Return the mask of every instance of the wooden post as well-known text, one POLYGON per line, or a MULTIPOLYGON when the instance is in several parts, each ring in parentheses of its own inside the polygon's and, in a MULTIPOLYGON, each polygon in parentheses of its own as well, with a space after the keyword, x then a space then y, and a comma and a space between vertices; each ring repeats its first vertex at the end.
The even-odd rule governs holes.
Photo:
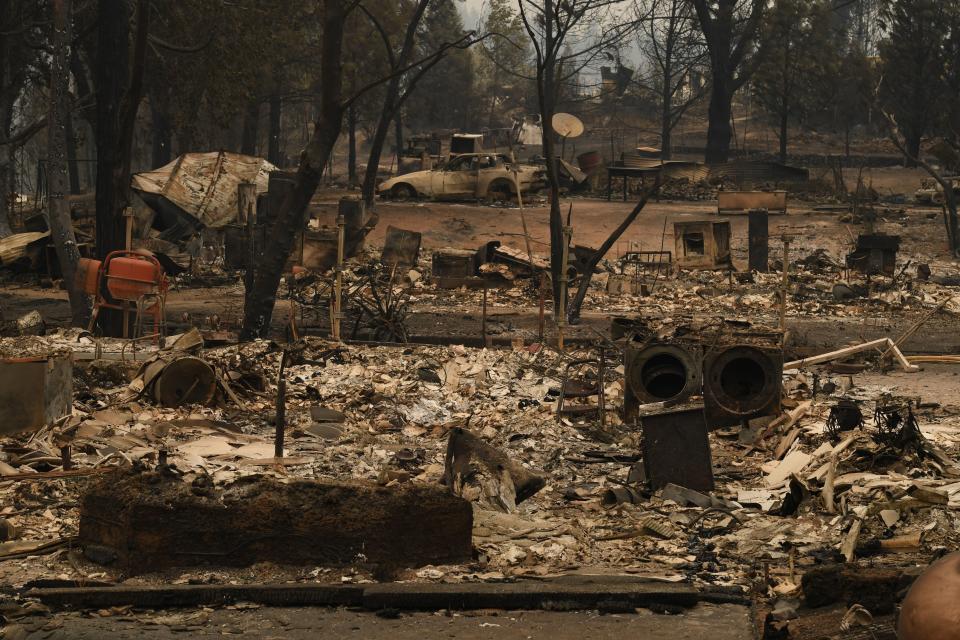
POLYGON ((780 327, 781 331, 786 331, 786 309, 789 281, 789 255, 790 243, 792 239, 790 235, 785 233, 782 237, 784 247, 783 252, 783 273, 781 293, 780 318, 780 327))
POLYGON ((345 248, 345 238, 346 226, 345 217, 341 209, 337 217, 338 237, 337 260, 335 278, 334 303, 333 315, 331 325, 332 340, 341 341, 342 301, 343 271, 345 248))
POLYGON ((545 327, 545 306, 546 284, 546 278, 545 274, 541 274, 540 279, 539 302, 538 335, 540 344, 542 345, 544 341, 545 327))
POLYGON ((484 281, 482 304, 482 321, 481 325, 482 341, 483 346, 485 347, 489 346, 488 342, 487 327, 487 312, 488 290, 486 281, 484 281))
POLYGON ((285 431, 285 399, 286 393, 285 370, 288 358, 288 353, 285 349, 282 355, 277 382, 277 394, 275 416, 275 457, 278 461, 283 458, 284 441, 285 431))
POLYGON ((524 234, 525 245, 528 256, 529 266, 532 278, 534 271, 532 251, 529 232, 525 217, 520 184, 518 174, 518 166, 513 151, 511 151, 510 159, 513 172, 514 185, 516 190, 521 222, 524 234))
POLYGON ((568 224, 564 226, 562 231, 564 240, 561 263, 560 290, 560 298, 558 308, 555 315, 558 331, 558 348, 561 352, 564 348, 564 328, 566 325, 566 301, 567 295, 568 273, 569 246, 572 235, 572 228, 569 223, 569 213, 568 215, 568 224))
POLYGON ((133 222, 134 216, 132 207, 125 207, 123 213, 125 229, 125 249, 128 251, 132 250, 132 240, 133 222))
POLYGON ((769 216, 767 210, 761 209, 749 210, 748 230, 749 262, 749 270, 764 273, 768 272, 769 252, 769 235, 768 222, 769 216))

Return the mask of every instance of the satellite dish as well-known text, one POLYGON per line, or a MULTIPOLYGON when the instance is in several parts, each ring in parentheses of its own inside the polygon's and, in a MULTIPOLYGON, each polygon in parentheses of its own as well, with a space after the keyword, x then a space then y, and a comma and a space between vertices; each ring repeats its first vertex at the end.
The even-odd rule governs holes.
POLYGON ((565 138, 575 138, 583 134, 584 130, 584 125, 582 121, 574 115, 566 113, 556 113, 553 117, 552 122, 554 131, 561 136, 565 138))

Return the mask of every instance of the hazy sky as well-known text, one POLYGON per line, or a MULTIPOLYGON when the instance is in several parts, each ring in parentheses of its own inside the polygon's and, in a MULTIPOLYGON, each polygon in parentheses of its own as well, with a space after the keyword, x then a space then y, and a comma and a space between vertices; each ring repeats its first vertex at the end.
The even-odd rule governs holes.
POLYGON ((467 29, 476 27, 477 20, 479 16, 484 0, 467 0, 461 4, 461 13, 464 19, 464 25, 467 29))

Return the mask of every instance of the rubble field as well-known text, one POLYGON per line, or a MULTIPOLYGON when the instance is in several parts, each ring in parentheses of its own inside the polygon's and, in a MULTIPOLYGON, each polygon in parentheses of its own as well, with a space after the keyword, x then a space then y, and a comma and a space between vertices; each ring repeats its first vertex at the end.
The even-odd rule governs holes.
MULTIPOLYGON (((907 584, 931 561, 957 548, 960 536, 960 359, 956 356, 960 331, 960 268, 946 254, 937 210, 896 204, 880 210, 876 230, 902 237, 894 275, 863 276, 844 263, 860 220, 807 203, 792 203, 787 216, 770 216, 770 273, 747 272, 747 216, 731 218, 732 271, 674 268, 670 274, 632 272, 609 253, 586 296, 582 323, 566 329, 567 346, 559 349, 550 300, 545 301, 545 332, 540 336, 537 281, 503 265, 495 267, 498 284, 487 289, 440 289, 430 273, 430 252, 448 247, 472 249, 492 237, 525 252, 516 208, 505 209, 488 228, 490 206, 381 204, 379 229, 399 217, 424 238, 419 263, 384 282, 376 231, 344 275, 361 295, 374 281, 404 302, 393 319, 411 336, 430 336, 442 344, 397 343, 394 335, 362 334, 353 343, 328 340, 328 308, 322 304, 324 279, 285 281, 274 314, 277 339, 236 344, 233 339, 243 300, 243 282, 212 264, 175 282, 167 304, 168 323, 186 339, 136 346, 59 326, 69 313, 62 294, 9 274, 0 298, 7 321, 39 308, 47 326, 45 334, 0 338, 2 358, 70 356, 73 373, 72 410, 49 425, 0 439, 0 604, 10 619, 30 620, 39 606, 14 597, 33 587, 72 585, 256 584, 499 583, 580 575, 621 577, 741 595, 754 601, 758 629, 790 627, 795 637, 846 637, 839 624, 863 608, 878 631, 889 628, 898 589, 852 590, 843 575, 804 579, 838 567, 890 570, 866 585, 907 584), (177 485, 174 493, 217 502, 251 482, 357 482, 391 490, 444 486, 471 504, 473 553, 464 563, 413 566, 356 555, 346 562, 284 564, 270 559, 227 568, 214 559, 156 570, 126 571, 102 547, 82 544, 84 495, 123 484, 128 475, 177 485), (696 326, 692 339, 704 344, 724 330, 778 330, 783 285, 781 232, 793 232, 777 413, 725 425, 708 424, 713 491, 694 491, 674 483, 653 491, 645 482, 643 427, 621 413, 631 373, 610 321, 619 317, 662 338, 696 326), (161 406, 151 365, 190 356, 211 369, 210 401, 161 406), (517 467, 543 479, 531 496, 522 495, 516 471, 503 473, 504 463, 452 474, 449 443, 457 429, 469 432, 517 467), (601 350, 611 358, 599 380, 603 406, 593 397, 569 403, 585 408, 584 417, 557 411, 575 360, 595 358, 601 350), (887 344, 809 364, 801 359, 879 339, 891 338, 906 358, 901 363, 887 344), (295 321, 296 341, 279 337, 293 315, 295 321)), ((671 222, 711 216, 706 203, 653 203, 625 237, 623 250, 640 242, 647 251, 673 245, 671 222)), ((574 242, 595 246, 619 220, 624 204, 574 200, 574 242)), ((546 239, 546 209, 528 210, 532 238, 546 239)), ((168 507, 178 500, 160 491, 149 500, 168 507)), ((423 535, 442 539, 427 520, 423 535)), ((586 378, 596 387, 596 368, 586 378)), ((101 614, 127 615, 129 608, 101 614)))

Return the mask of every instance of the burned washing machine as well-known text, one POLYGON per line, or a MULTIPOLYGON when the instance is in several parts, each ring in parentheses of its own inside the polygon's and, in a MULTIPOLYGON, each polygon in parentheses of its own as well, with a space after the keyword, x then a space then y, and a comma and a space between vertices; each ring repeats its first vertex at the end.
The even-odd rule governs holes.
POLYGON ((781 407, 783 361, 782 334, 778 332, 737 332, 723 336, 703 354, 703 392, 707 424, 711 429, 745 423, 754 418, 779 414, 781 407))
POLYGON ((625 418, 633 418, 639 405, 655 403, 676 403, 701 393, 702 352, 699 346, 680 342, 652 341, 644 345, 636 347, 628 346, 625 350, 625 386, 624 410, 625 418))
POLYGON ((636 418, 638 406, 655 403, 677 404, 701 393, 702 365, 702 349, 697 342, 677 333, 658 334, 637 326, 635 331, 625 332, 627 339, 624 349, 624 420, 636 418))

